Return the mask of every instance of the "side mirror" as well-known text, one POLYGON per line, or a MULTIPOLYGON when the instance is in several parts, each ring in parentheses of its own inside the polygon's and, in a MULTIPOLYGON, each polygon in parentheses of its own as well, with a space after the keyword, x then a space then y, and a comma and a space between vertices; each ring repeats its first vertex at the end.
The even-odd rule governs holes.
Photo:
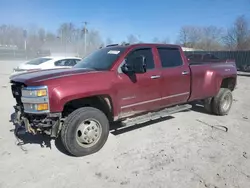
POLYGON ((138 56, 127 60, 127 62, 121 67, 123 72, 126 73, 145 73, 146 71, 146 66, 145 57, 143 56, 138 56))
POLYGON ((122 66, 121 68, 123 73, 130 73, 134 72, 133 69, 133 67, 129 64, 128 64, 125 62, 122 66))

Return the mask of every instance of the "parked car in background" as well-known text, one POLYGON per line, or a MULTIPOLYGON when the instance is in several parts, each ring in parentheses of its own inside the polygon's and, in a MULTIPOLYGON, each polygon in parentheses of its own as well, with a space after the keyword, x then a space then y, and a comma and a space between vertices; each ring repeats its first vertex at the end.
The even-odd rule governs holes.
POLYGON ((67 67, 70 68, 77 64, 80 60, 81 62, 81 58, 75 57, 62 57, 54 56, 56 57, 50 56, 46 56, 48 57, 42 57, 36 58, 20 64, 20 65, 13 69, 11 76, 14 75, 22 73, 35 71, 48 69, 67 68, 67 67))

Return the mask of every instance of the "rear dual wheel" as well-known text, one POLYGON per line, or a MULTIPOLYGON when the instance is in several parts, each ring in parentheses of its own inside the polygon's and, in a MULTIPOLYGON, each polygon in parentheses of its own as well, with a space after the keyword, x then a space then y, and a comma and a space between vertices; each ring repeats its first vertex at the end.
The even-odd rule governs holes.
POLYGON ((233 100, 232 91, 226 88, 221 88, 216 96, 212 98, 206 99, 205 98, 204 106, 206 110, 210 113, 214 113, 212 114, 223 116, 228 114, 231 108, 233 100))
POLYGON ((67 151, 74 156, 78 157, 88 155, 96 152, 100 150, 106 142, 109 134, 109 123, 108 119, 104 113, 98 109, 91 107, 84 107, 78 109, 74 111, 68 116, 63 125, 61 132, 61 139, 64 146, 67 151))

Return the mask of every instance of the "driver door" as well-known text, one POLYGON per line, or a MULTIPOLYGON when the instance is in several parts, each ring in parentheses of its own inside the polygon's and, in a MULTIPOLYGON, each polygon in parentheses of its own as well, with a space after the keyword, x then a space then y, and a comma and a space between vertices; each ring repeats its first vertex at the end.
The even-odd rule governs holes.
POLYGON ((144 56, 145 61, 147 69, 145 73, 136 73, 126 74, 121 71, 121 69, 118 70, 118 82, 119 82, 117 90, 117 98, 119 102, 120 109, 119 118, 122 118, 144 112, 155 110, 159 108, 161 99, 160 86, 160 79, 161 69, 158 69, 158 65, 154 62, 157 62, 155 58, 153 49, 149 47, 147 48, 141 48, 133 50, 129 53, 125 59, 126 64, 130 64, 129 60, 140 56, 144 56))

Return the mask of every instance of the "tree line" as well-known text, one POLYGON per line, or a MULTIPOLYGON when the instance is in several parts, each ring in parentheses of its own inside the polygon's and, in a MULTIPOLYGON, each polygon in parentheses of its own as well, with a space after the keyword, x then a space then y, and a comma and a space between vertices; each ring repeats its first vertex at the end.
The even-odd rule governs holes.
MULTIPOLYGON (((34 50, 46 49, 58 52, 69 52, 76 53, 79 55, 84 55, 86 44, 86 54, 102 46, 114 43, 111 38, 103 39, 99 31, 92 29, 88 30, 87 28, 77 26, 72 23, 64 23, 59 26, 56 32, 48 32, 43 28, 32 25, 28 28, 24 28, 6 24, 0 25, 0 47, 13 46, 19 49, 34 50)), ((234 22, 230 28, 222 28, 215 26, 208 26, 200 27, 202 26, 189 25, 181 27, 179 33, 176 43, 181 45, 187 47, 205 50, 250 50, 250 31, 249 20, 243 15, 236 18, 234 22)), ((152 41, 141 41, 138 36, 131 34, 125 38, 124 43, 135 43, 146 42, 165 43, 169 43, 168 37, 162 40, 157 37, 152 38, 152 41)))
POLYGON ((250 50, 250 31, 249 22, 244 15, 243 15, 236 18, 233 24, 230 28, 222 28, 214 26, 201 27, 193 26, 183 26, 180 30, 179 36, 177 42, 182 45, 186 47, 194 48, 199 49, 211 51, 222 50, 250 50))

